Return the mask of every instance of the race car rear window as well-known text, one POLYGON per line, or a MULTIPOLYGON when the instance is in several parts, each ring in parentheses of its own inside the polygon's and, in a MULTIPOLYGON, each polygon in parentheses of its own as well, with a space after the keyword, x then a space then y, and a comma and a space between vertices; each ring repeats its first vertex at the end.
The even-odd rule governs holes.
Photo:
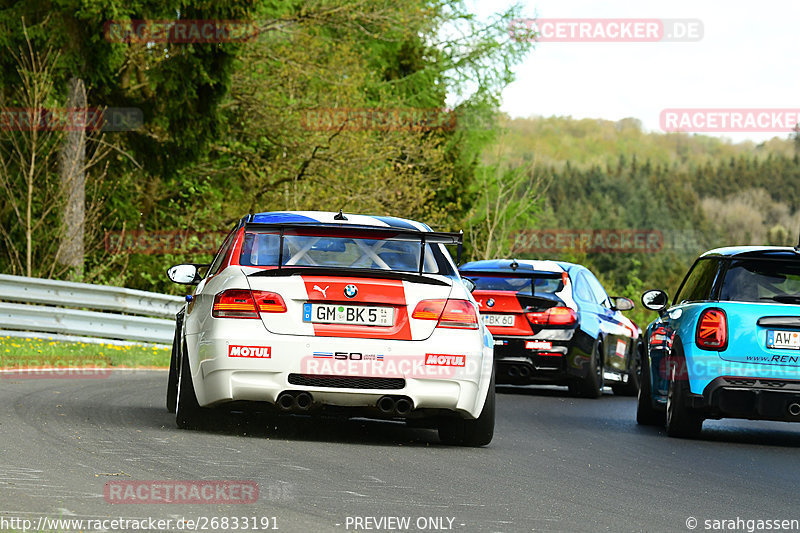
POLYGON ((719 299, 726 301, 761 302, 800 303, 800 262, 780 260, 758 259, 748 259, 746 260, 733 260, 726 271, 721 287, 719 299))
MULTIPOLYGON (((239 263, 246 266, 282 267, 307 267, 340 268, 418 272, 420 268, 421 240, 404 237, 394 237, 391 232, 375 236, 357 232, 350 235, 315 235, 297 231, 285 233, 282 253, 279 249, 280 234, 273 231, 247 231, 245 235, 239 263)), ((454 273, 439 244, 426 244, 422 273, 449 274, 454 273)))
POLYGON ((719 259, 713 258, 702 258, 697 261, 684 280, 675 297, 673 304, 680 302, 705 301, 711 298, 711 294, 717 274, 719 266, 719 259))
POLYGON ((518 293, 531 295, 544 293, 549 294, 553 294, 563 289, 562 277, 560 273, 556 273, 537 276, 507 276, 475 275, 468 273, 462 274, 476 284, 476 290, 512 291, 518 293))

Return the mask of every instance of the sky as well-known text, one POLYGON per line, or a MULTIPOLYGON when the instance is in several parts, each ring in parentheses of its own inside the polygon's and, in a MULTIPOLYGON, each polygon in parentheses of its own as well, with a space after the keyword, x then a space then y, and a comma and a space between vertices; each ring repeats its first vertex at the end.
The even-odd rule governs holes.
MULTIPOLYGON (((800 109, 800 60, 797 49, 798 25, 800 21, 800 2, 789 0, 742 1, 738 0, 522 0, 523 16, 533 18, 627 18, 700 19, 703 30, 702 40, 692 42, 648 42, 632 43, 540 42, 516 69, 517 80, 503 91, 501 110, 513 117, 546 116, 566 116, 615 120, 630 117, 638 118, 646 131, 662 131, 659 118, 663 109, 688 108, 779 108, 800 109)), ((467 6, 482 18, 516 2, 504 0, 467 0, 467 6)), ((752 132, 748 133, 706 133, 729 138, 735 142, 749 139, 758 142, 777 136, 787 139, 788 133, 752 132)))

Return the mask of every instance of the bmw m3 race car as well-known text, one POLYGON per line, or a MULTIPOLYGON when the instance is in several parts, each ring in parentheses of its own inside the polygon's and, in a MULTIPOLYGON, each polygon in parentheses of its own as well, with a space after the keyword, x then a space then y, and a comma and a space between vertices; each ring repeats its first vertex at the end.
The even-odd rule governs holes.
POLYGON ((445 245, 461 246, 462 234, 434 232, 426 225, 405 219, 326 212, 269 212, 245 216, 227 236, 203 278, 198 273, 199 265, 188 264, 171 267, 167 273, 173 282, 197 285, 183 310, 178 313, 166 405, 175 412, 178 427, 193 427, 209 408, 242 401, 268 403, 285 412, 304 413, 323 411, 399 420, 436 427, 443 443, 485 446, 493 437, 495 403, 492 336, 478 318, 478 308, 467 283, 461 277, 445 245))
POLYGON ((616 395, 636 395, 638 389, 639 341, 640 331, 621 311, 633 309, 633 302, 626 298, 609 298, 597 278, 586 267, 564 262, 502 259, 470 262, 460 267, 461 274, 477 285, 473 295, 478 302, 482 318, 494 336, 497 383, 524 385, 535 383, 566 385, 573 394, 593 398, 599 397, 607 379, 616 395))
POLYGON ((701 255, 688 271, 670 306, 667 294, 660 290, 646 291, 642 297, 643 305, 661 315, 646 330, 647 347, 644 354, 637 414, 638 423, 648 425, 666 425, 667 434, 674 437, 694 437, 700 433, 704 419, 733 418, 800 422, 800 248, 747 246, 715 249, 701 255))

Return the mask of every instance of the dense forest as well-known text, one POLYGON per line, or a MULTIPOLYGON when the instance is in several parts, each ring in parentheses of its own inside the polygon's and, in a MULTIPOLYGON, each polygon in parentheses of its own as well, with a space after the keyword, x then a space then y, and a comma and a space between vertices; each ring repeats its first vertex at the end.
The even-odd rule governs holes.
MULTIPOLYGON (((385 0, 228 0, 217 2, 114 0, 100 4, 83 0, 55 2, 13 2, 0 9, 0 187, 0 272, 113 284, 174 294, 183 290, 164 279, 165 267, 181 262, 205 262, 223 234, 245 213, 281 209, 318 209, 393 215, 423 220, 439 230, 465 230, 467 259, 507 256, 566 259, 588 264, 614 293, 637 298, 643 287, 661 287, 673 292, 695 255, 713 246, 750 243, 795 244, 800 226, 799 164, 795 139, 774 139, 765 143, 733 143, 708 136, 644 132, 638 121, 575 120, 568 117, 512 119, 498 112, 502 90, 513 81, 514 66, 534 47, 510 38, 506 28, 519 11, 517 7, 480 21, 459 0, 413 0, 399 4, 385 0), (659 236, 658 250, 614 252, 574 246, 554 250, 530 246, 530 231, 649 231, 659 236), (179 40, 136 36, 136 20, 235 21, 248 30, 244 38, 179 40), (79 109, 129 117, 122 127, 53 127, 54 111, 79 109), (24 127, 46 116, 48 127, 24 127)), ((639 310, 633 316, 639 323, 648 317, 639 310)))
POLYGON ((227 231, 244 213, 270 210, 313 209, 397 215, 425 221, 441 230, 456 230, 469 223, 479 234, 481 217, 472 208, 487 172, 481 153, 495 139, 500 92, 513 78, 513 67, 532 46, 509 38, 507 26, 520 10, 515 7, 488 20, 477 20, 459 0, 413 0, 399 4, 388 0, 229 0, 213 2, 139 0, 32 2, 21 0, 0 10, 0 103, 4 127, 0 127, 0 244, 0 272, 115 284, 156 291, 181 291, 164 278, 165 267, 181 261, 207 262, 207 232, 227 231), (183 21, 182 30, 204 27, 203 21, 226 21, 246 30, 242 39, 172 39, 147 27, 146 21, 183 21), (53 110, 101 109, 119 114, 132 109, 128 128, 74 128, 53 110), (183 246, 173 250, 115 247, 123 233, 137 236, 181 232, 183 246))

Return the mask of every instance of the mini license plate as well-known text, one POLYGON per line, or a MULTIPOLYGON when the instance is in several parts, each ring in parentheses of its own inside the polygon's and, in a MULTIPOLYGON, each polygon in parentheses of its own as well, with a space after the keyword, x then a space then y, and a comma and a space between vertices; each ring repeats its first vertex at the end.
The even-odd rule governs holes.
POLYGON ((800 350, 800 332, 793 331, 773 330, 767 330, 767 347, 770 348, 791 349, 800 350))

